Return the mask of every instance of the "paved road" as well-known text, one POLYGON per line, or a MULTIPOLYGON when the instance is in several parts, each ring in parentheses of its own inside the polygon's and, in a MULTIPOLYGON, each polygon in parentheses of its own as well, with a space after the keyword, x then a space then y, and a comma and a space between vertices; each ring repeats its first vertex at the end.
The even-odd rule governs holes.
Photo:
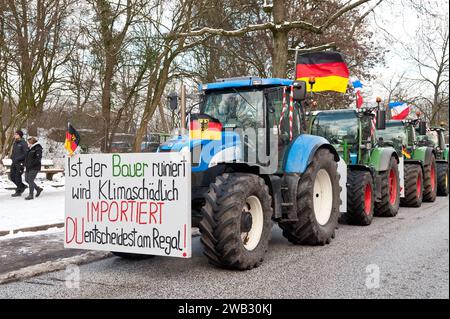
POLYGON ((419 209, 402 209, 397 218, 377 218, 370 227, 341 226, 333 243, 323 247, 292 246, 283 238, 278 228, 274 226, 270 248, 263 265, 251 271, 237 272, 218 269, 209 265, 203 255, 198 237, 193 240, 193 258, 189 260, 158 257, 142 261, 128 261, 113 257, 79 267, 81 280, 78 288, 66 288, 67 271, 60 271, 25 280, 0 286, 0 298, 24 297, 29 298, 183 298, 445 298, 449 298, 449 198, 439 198, 435 203, 425 204, 419 209), (380 277, 378 289, 376 275, 378 270, 380 277))
POLYGON ((0 275, 12 271, 25 267, 36 265, 46 261, 53 261, 61 258, 65 258, 80 255, 86 252, 86 250, 64 249, 64 234, 62 228, 61 231, 53 233, 34 236, 6 239, 2 239, 0 236, 0 275))

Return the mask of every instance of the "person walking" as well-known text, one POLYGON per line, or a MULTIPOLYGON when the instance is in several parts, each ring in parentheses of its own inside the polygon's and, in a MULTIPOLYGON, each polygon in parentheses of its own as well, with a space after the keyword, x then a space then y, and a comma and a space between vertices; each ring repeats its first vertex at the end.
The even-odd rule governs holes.
POLYGON ((15 193, 10 196, 14 197, 21 196, 27 187, 22 181, 22 175, 24 171, 24 165, 25 159, 28 149, 27 144, 23 138, 24 133, 20 130, 17 130, 14 135, 14 141, 12 149, 11 157, 12 163, 10 173, 10 179, 16 186, 15 193))
POLYGON ((41 146, 36 137, 30 137, 26 140, 28 141, 29 149, 26 155, 25 162, 26 173, 25 174, 25 179, 29 186, 29 195, 24 199, 29 200, 34 199, 34 190, 36 190, 36 197, 38 197, 43 190, 43 188, 37 186, 34 181, 38 173, 41 169, 42 150, 43 150, 42 146, 41 146))

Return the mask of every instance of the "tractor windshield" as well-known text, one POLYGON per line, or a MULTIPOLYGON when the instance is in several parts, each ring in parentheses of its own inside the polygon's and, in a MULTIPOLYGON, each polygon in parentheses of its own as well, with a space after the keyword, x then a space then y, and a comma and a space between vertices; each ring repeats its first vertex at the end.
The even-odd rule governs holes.
POLYGON ((311 129, 311 134, 321 136, 327 139, 332 144, 342 144, 346 143, 351 144, 357 144, 358 136, 358 120, 354 111, 348 112, 321 112, 314 118, 311 129))
POLYGON ((219 120, 222 124, 224 128, 256 128, 264 126, 263 97, 263 90, 240 90, 238 91, 233 89, 229 91, 208 92, 205 97, 201 112, 219 120))
POLYGON ((402 149, 402 145, 408 145, 408 137, 405 131, 403 124, 398 125, 394 125, 387 123, 386 128, 383 130, 377 130, 377 134, 379 138, 382 138, 385 142, 389 142, 393 144, 393 147, 397 150, 402 149))

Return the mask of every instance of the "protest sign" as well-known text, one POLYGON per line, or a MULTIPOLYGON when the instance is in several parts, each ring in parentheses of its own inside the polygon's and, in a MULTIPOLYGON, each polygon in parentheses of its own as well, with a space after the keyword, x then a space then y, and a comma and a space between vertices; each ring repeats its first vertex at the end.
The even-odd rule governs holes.
POLYGON ((65 225, 65 247, 83 249, 114 251, 121 252, 191 258, 191 169, 189 153, 137 153, 135 154, 90 154, 76 155, 66 159, 65 225))

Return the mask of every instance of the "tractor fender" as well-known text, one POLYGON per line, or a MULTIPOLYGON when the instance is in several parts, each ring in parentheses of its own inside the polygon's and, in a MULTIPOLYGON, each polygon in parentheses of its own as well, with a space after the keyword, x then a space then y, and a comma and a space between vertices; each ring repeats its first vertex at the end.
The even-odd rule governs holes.
POLYGON ((400 161, 399 157, 394 148, 388 147, 380 147, 382 148, 377 148, 372 151, 370 158, 370 164, 376 172, 382 172, 387 170, 389 166, 389 162, 391 158, 393 156, 400 165, 400 161))
POLYGON ((340 159, 338 154, 334 147, 323 137, 304 134, 297 137, 289 146, 284 157, 284 165, 283 165, 285 173, 304 173, 311 162, 316 152, 320 149, 324 148, 329 150, 334 156, 336 162, 339 162, 340 159))
POLYGON ((431 157, 434 153, 436 159, 436 153, 434 149, 430 147, 419 147, 414 150, 413 159, 419 161, 421 161, 425 167, 426 166, 429 165, 431 161, 431 157))

